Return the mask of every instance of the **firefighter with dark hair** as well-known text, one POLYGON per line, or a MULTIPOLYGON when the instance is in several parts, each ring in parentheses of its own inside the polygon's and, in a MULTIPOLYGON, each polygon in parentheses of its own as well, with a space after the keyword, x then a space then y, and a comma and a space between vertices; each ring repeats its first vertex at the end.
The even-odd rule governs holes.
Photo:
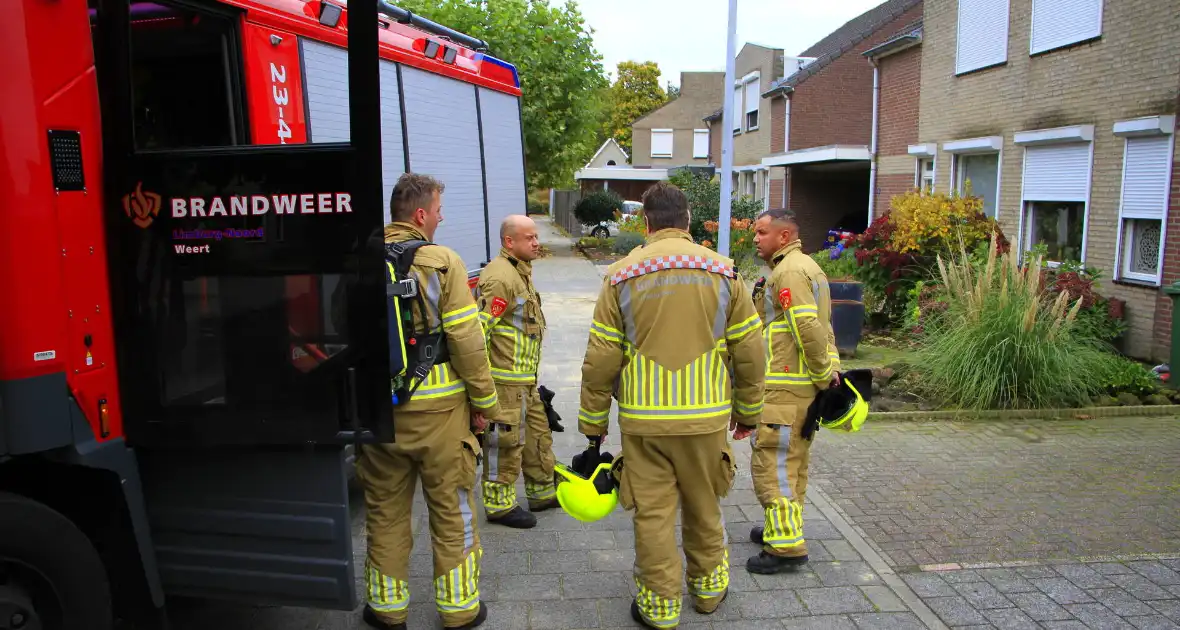
POLYGON ((764 526, 752 529, 751 540, 764 546, 761 552, 747 561, 747 569, 752 573, 770 574, 793 570, 809 561, 803 533, 802 509, 805 497, 810 444, 818 419, 807 414, 818 393, 839 383, 839 360, 830 318, 831 305, 827 278, 818 265, 802 251, 795 214, 787 210, 777 209, 764 212, 755 222, 755 242, 759 255, 773 268, 769 280, 759 280, 755 304, 761 313, 768 352, 765 379, 765 407, 752 441, 751 471, 757 498, 764 509, 764 526))
MULTIPOLYGON (((476 305, 467 284, 467 272, 461 258, 452 249, 431 243, 415 250, 409 272, 425 300, 411 310, 414 332, 423 338, 442 334, 438 358, 407 401, 396 409, 395 443, 361 445, 356 473, 365 490, 367 543, 365 621, 375 628, 405 630, 409 600, 409 559, 412 545, 411 508, 417 483, 420 479, 428 510, 434 569, 433 595, 445 628, 474 628, 484 622, 488 611, 479 594, 479 576, 482 552, 476 520, 476 468, 482 451, 475 434, 501 413, 488 362, 476 305)), ((386 244, 432 241, 441 219, 442 184, 429 176, 409 173, 402 176, 392 191, 390 205, 392 221, 385 229, 386 244)))
MULTIPOLYGON (((731 490, 736 467, 725 429, 756 425, 761 414, 765 361, 760 322, 745 282, 731 260, 693 242, 688 232, 690 217, 686 195, 672 184, 658 183, 643 195, 647 243, 608 268, 595 309, 584 362, 578 429, 591 440, 582 460, 601 467, 599 447, 608 427, 612 396, 616 384, 623 458, 614 460, 620 504, 634 512, 636 596, 630 613, 637 622, 652 628, 673 628, 679 624, 684 577, 695 609, 705 615, 716 611, 729 592, 729 559, 720 501, 731 490), (678 505, 682 511, 685 572, 674 534, 678 505)), ((587 506, 590 519, 597 514, 596 505, 587 506)), ((585 492, 599 502, 601 493, 585 492)))
POLYGON ((539 294, 532 281, 532 262, 539 257, 541 249, 535 222, 525 215, 509 215, 500 227, 501 248, 499 254, 481 271, 478 286, 479 317, 485 334, 491 368, 503 414, 494 419, 484 438, 485 458, 482 483, 483 505, 489 522, 520 529, 532 528, 538 522, 534 513, 558 506, 553 478, 555 462, 549 416, 536 383, 546 323, 539 294), (523 468, 528 509, 524 510, 517 502, 515 483, 523 468))

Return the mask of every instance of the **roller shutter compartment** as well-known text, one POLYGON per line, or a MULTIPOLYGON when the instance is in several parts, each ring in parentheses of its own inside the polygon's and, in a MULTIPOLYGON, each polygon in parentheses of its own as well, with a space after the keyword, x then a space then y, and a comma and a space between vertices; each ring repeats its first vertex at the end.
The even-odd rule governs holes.
POLYGON ((489 216, 487 237, 493 257, 499 249, 499 227, 504 218, 513 214, 527 214, 527 205, 525 183, 525 170, 518 98, 513 96, 480 87, 479 92, 487 188, 488 211, 489 216))

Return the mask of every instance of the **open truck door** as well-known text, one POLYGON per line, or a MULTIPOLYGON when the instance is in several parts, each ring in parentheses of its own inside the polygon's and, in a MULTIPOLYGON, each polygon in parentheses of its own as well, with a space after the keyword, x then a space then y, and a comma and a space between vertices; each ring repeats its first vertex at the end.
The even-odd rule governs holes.
MULTIPOLYGON (((308 143, 306 100, 300 77, 300 33, 251 22, 247 3, 194 0, 90 0, 102 115, 106 232, 125 430, 141 467, 150 530, 165 594, 349 610, 357 605, 344 445, 393 440, 384 300, 382 157, 377 0, 349 0, 348 7, 308 2, 347 37, 347 138, 338 142, 308 143)), ((58 143, 67 153, 72 139, 64 137, 58 143)))

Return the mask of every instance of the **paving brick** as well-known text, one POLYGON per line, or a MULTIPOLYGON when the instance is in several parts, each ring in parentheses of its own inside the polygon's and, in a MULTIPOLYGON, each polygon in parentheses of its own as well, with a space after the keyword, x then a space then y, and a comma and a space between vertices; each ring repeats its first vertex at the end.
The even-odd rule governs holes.
POLYGON ((577 532, 557 532, 557 548, 562 551, 595 550, 616 549, 616 542, 614 533, 609 531, 581 531, 577 532))
POLYGON ((1149 604, 1162 614, 1174 621, 1180 623, 1180 600, 1167 600, 1165 601, 1153 601, 1149 604))
POLYGON ((794 590, 777 590, 775 591, 763 591, 743 593, 735 596, 734 606, 739 612, 743 619, 774 618, 778 619, 795 617, 806 613, 802 603, 794 590))
POLYGON ((850 543, 842 539, 840 540, 829 540, 823 541, 823 545, 831 554, 833 560, 840 561, 854 561, 860 559, 860 554, 854 549, 850 543))
POLYGON ((1064 578, 1038 578, 1030 581, 1039 589, 1059 604, 1089 603, 1095 601, 1087 593, 1064 578))
POLYGON ((785 622, 793 630, 856 630, 857 626, 847 615, 827 615, 822 616, 798 617, 785 622))
POLYGON ((1129 617, 1125 620, 1141 630, 1176 630, 1180 629, 1180 625, 1161 615, 1151 615, 1145 616, 1129 617))
MULTIPOLYGON (((882 612, 884 613, 856 614, 849 616, 860 630, 923 630, 927 627, 912 613, 907 612, 882 612)), ((795 628, 795 623, 789 623, 790 627, 795 628)))
POLYGON ((568 600, 535 604, 531 604, 529 608, 529 628, 535 630, 563 630, 571 628, 599 628, 599 620, 596 600, 568 600))
POLYGON ((957 591, 937 573, 932 572, 904 574, 903 579, 918 596, 923 597, 934 597, 953 596, 957 595, 957 591))
MULTIPOLYGON (((487 603, 488 611, 488 616, 482 628, 490 630, 529 630, 529 604, 525 602, 511 602, 501 601, 487 603)), ((431 628, 438 622, 431 620, 431 628)), ((415 625, 412 627, 428 627, 424 625, 415 625)), ((365 626, 357 625, 358 629, 365 626)))
POLYGON ((1116 614, 1101 604, 1094 603, 1092 604, 1081 604, 1067 605, 1066 609, 1073 615, 1091 628, 1109 628, 1113 630, 1126 630, 1134 627, 1123 620, 1116 614))
POLYGON ((1106 589, 1093 589, 1087 592, 1097 601, 1119 615, 1124 617, 1142 615, 1150 615, 1155 612, 1151 607, 1119 588, 1108 588, 1106 589))
POLYGON ((817 588, 825 585, 812 569, 813 564, 809 563, 807 567, 795 571, 771 575, 752 574, 742 569, 738 570, 749 576, 757 586, 759 590, 774 590, 808 588, 817 588))
POLYGON ((494 581, 494 593, 497 600, 513 601, 559 600, 562 596, 561 581, 549 575, 519 575, 515 576, 495 576, 494 581))
POLYGON ((1079 588, 1087 589, 1113 587, 1114 584, 1097 572, 1090 566, 1083 564, 1065 564, 1052 566, 1057 572, 1079 588))
POLYGON ((1155 584, 1164 586, 1171 585, 1180 585, 1180 574, 1162 563, 1157 561, 1148 561, 1144 562, 1133 562, 1127 563, 1128 567, 1150 580, 1155 584))
POLYGON ((1014 605, 993 586, 986 582, 969 582, 971 583, 954 584, 953 588, 968 601, 971 605, 977 609, 1008 608, 1014 605))
MULTIPOLYGON (((529 556, 528 573, 539 574, 557 574, 571 572, 585 572, 591 570, 591 562, 586 552, 550 551, 548 552, 534 552, 527 554, 529 556)), ((525 573, 527 571, 520 571, 515 574, 525 573)))
POLYGON ((844 586, 807 589, 801 589, 797 591, 810 614, 819 615, 866 612, 874 612, 873 605, 865 595, 857 587, 844 586))
POLYGON ((985 623, 986 619, 977 611, 963 597, 956 596, 952 597, 937 597, 925 599, 925 603, 949 626, 965 626, 985 623))
POLYGON ((909 610, 905 603, 889 588, 885 586, 870 585, 860 587, 862 591, 869 599, 877 610, 883 612, 905 612, 909 610))
POLYGON ((1157 585, 1141 575, 1115 575, 1108 578, 1113 582, 1135 597, 1141 600, 1165 600, 1175 597, 1171 592, 1157 585))
POLYGON ((1009 599, 1034 620, 1041 622, 1070 619, 1071 615, 1063 608, 1046 595, 1039 592, 1034 593, 1015 593, 1008 595, 1009 599))
POLYGON ((587 556, 591 571, 630 571, 634 568, 635 554, 634 549, 616 549, 614 550, 595 550, 588 552, 587 556))
POLYGON ((808 564, 825 586, 861 585, 882 583, 880 578, 866 562, 817 562, 808 564))
POLYGON ((589 572, 566 574, 561 576, 563 599, 594 599, 632 596, 634 592, 633 587, 634 582, 631 573, 589 572))
POLYGON ((981 611, 982 613, 989 622, 1000 630, 1035 630, 1039 629, 1039 625, 1020 609, 1012 608, 1003 608, 1001 609, 993 609, 981 611))

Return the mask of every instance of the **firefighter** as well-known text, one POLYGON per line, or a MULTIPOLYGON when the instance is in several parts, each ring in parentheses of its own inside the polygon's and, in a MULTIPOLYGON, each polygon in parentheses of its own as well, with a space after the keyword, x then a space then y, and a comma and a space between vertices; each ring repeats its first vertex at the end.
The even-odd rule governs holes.
POLYGON ((729 592, 728 544, 719 500, 729 493, 736 468, 725 427, 756 426, 761 413, 765 362, 760 321, 747 287, 731 260, 693 242, 688 230, 690 218, 686 196, 675 186, 659 182, 642 196, 647 243, 608 268, 594 312, 582 373, 579 430, 590 439, 589 452, 594 453, 608 429, 608 414, 616 384, 623 458, 618 476, 620 505, 633 514, 636 555, 634 576, 638 591, 630 612, 636 622, 652 628, 672 628, 680 622, 682 579, 686 579, 695 610, 705 615, 715 612, 729 592), (674 530, 680 505, 687 572, 683 570, 674 530))
MULTIPOLYGON (((472 628, 482 624, 488 614, 479 592, 479 572, 482 553, 476 520, 475 479, 481 448, 473 431, 481 432, 488 418, 499 417, 500 409, 488 364, 477 308, 467 285, 467 273, 461 258, 450 248, 432 244, 416 250, 411 270, 425 296, 426 313, 416 306, 413 310, 414 327, 420 332, 439 331, 444 335, 448 360, 433 366, 408 403, 396 409, 395 443, 361 446, 356 473, 365 491, 368 550, 366 564, 367 603, 363 619, 374 628, 405 629, 409 598, 409 560, 412 544, 411 509, 416 483, 420 479, 428 510, 433 556, 434 598, 445 628, 472 628)), ((442 184, 430 176, 407 173, 395 185, 390 199, 391 223, 384 229, 386 243, 418 239, 431 241, 442 218, 441 203, 442 184)))
POLYGON ((768 281, 758 283, 756 305, 761 312, 767 351, 765 407, 752 441, 751 470, 757 497, 764 510, 764 526, 751 530, 751 540, 764 546, 760 554, 747 560, 748 572, 770 574, 793 570, 809 561, 803 533, 802 509, 805 497, 810 444, 814 429, 805 427, 808 409, 818 392, 838 383, 839 359, 830 320, 830 298, 827 278, 817 264, 801 250, 799 227, 793 212, 780 209, 765 211, 755 222, 755 243, 759 254, 773 270, 768 281))
POLYGON ((537 386, 537 376, 546 324, 539 295, 532 281, 532 262, 539 257, 541 249, 534 220, 524 215, 509 215, 500 226, 501 249, 498 255, 481 271, 478 286, 480 318, 485 334, 492 374, 503 413, 496 418, 484 438, 485 457, 482 481, 483 504, 489 522, 516 528, 533 528, 538 521, 533 513, 557 506, 554 478, 555 458, 552 449, 552 434, 546 409, 537 386), (529 510, 524 510, 517 502, 515 481, 521 472, 522 464, 529 510))

